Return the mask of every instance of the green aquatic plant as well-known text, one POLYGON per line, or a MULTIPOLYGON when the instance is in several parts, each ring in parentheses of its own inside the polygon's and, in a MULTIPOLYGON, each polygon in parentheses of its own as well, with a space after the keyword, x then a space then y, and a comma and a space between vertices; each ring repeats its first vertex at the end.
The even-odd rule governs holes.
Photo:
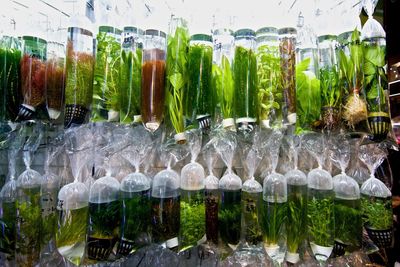
POLYGON ((213 87, 217 94, 218 103, 219 103, 222 115, 225 119, 229 118, 233 118, 234 85, 233 75, 230 62, 228 58, 223 55, 221 60, 221 64, 220 66, 213 64, 212 73, 213 71, 213 87))
POLYGON ((189 34, 185 22, 181 19, 182 25, 175 28, 174 33, 168 37, 167 53, 166 80, 166 98, 170 120, 174 128, 176 133, 180 133, 184 132, 184 104, 184 91, 188 81, 188 61, 187 54, 189 42, 189 34))
POLYGON ((287 230, 287 247, 289 252, 293 253, 297 253, 300 245, 302 244, 307 237, 307 185, 298 186, 290 185, 288 187, 288 192, 287 211, 288 209, 287 222, 288 225, 287 230))
POLYGON ((237 191, 225 191, 221 193, 220 206, 218 212, 218 226, 221 239, 226 243, 236 245, 239 241, 240 237, 241 223, 241 190, 237 191))
POLYGON ((263 209, 262 224, 264 236, 264 240, 267 245, 277 245, 279 241, 284 233, 286 227, 287 213, 287 203, 283 202, 283 203, 263 201, 263 209))
POLYGON ((261 216, 259 204, 261 204, 262 198, 262 193, 253 193, 243 192, 242 198, 242 213, 244 224, 244 237, 247 242, 252 245, 256 245, 262 242, 262 234, 260 222, 261 222, 261 216))
POLYGON ((390 198, 386 199, 378 198, 369 199, 368 197, 362 197, 361 202, 361 207, 363 218, 364 225, 372 229, 381 230, 386 230, 391 228, 393 224, 393 219, 391 202, 390 198))
POLYGON ((335 207, 335 238, 344 244, 350 246, 353 250, 357 249, 361 247, 362 235, 362 222, 360 204, 360 200, 348 200, 340 199, 336 198, 334 203, 335 207))
POLYGON ((8 202, 4 201, 1 203, 2 211, 2 216, 0 219, 0 226, 2 230, 0 236, 0 251, 11 255, 11 257, 14 257, 15 245, 16 225, 17 213, 16 206, 16 202, 8 202))

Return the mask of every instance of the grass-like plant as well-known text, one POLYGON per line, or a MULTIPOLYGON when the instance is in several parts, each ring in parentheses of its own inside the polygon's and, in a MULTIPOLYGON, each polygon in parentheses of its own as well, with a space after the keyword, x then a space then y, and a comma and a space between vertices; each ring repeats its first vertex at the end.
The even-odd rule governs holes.
POLYGON ((362 213, 363 217, 364 225, 372 229, 379 230, 387 230, 391 228, 393 224, 393 219, 391 201, 389 197, 388 199, 376 198, 362 197, 361 204, 362 213))

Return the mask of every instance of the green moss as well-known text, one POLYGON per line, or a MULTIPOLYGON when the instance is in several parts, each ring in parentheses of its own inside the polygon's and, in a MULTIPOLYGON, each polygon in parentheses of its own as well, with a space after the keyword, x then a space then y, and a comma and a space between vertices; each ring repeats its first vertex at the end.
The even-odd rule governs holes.
POLYGON ((206 232, 205 229, 205 222, 206 224, 205 214, 204 191, 193 191, 181 190, 181 204, 180 215, 181 219, 180 222, 180 249, 181 251, 196 245, 204 236, 206 232))

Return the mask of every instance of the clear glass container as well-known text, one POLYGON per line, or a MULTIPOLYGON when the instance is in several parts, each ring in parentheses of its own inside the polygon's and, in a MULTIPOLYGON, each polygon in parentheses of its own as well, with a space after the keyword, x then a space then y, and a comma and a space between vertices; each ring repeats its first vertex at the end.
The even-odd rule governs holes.
POLYGON ((257 57, 258 90, 259 118, 261 126, 267 128, 282 128, 282 107, 283 95, 281 83, 280 57, 279 50, 278 30, 273 27, 266 27, 259 29, 256 33, 257 57))
POLYGON ((150 29, 145 31, 142 62, 142 79, 141 102, 141 113, 143 125, 150 131, 153 132, 159 128, 163 119, 165 96, 165 80, 166 58, 166 35, 164 32, 157 30, 150 29))
POLYGON ((235 87, 234 100, 236 124, 239 130, 250 131, 254 128, 254 125, 258 117, 257 108, 257 64, 255 50, 255 32, 249 29, 240 29, 234 33, 235 38, 234 40, 235 50, 233 67, 234 81, 235 87))

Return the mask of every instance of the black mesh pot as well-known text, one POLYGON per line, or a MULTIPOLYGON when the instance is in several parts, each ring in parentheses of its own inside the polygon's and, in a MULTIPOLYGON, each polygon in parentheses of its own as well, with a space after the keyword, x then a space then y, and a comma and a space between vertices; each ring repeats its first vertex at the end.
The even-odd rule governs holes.
POLYGON ((65 110, 65 115, 64 124, 65 128, 68 128, 73 125, 80 125, 84 123, 85 123, 87 112, 88 114, 88 109, 80 105, 66 105, 65 110))
POLYGON ((388 248, 392 246, 393 244, 393 230, 392 228, 385 230, 380 230, 372 229, 368 227, 365 227, 369 237, 374 243, 376 245, 380 248, 388 248))
POLYGON ((125 256, 129 255, 134 248, 135 243, 132 241, 121 239, 118 244, 117 250, 117 254, 125 256))
POLYGON ((115 239, 103 239, 88 237, 87 250, 87 255, 89 259, 99 261, 104 261, 108 259, 110 255, 115 244, 115 239))
POLYGON ((346 250, 347 245, 339 241, 335 240, 332 254, 333 254, 334 257, 339 257, 344 255, 346 250))
POLYGON ((389 131, 390 125, 391 122, 389 117, 385 116, 369 116, 368 119, 368 124, 370 131, 370 132, 373 136, 372 139, 376 141, 377 140, 381 140, 385 139, 389 131))
POLYGON ((18 115, 16 120, 19 121, 24 121, 33 119, 33 118, 35 114, 35 109, 32 107, 22 104, 21 104, 19 108, 19 110, 18 115))
POLYGON ((197 120, 199 124, 200 129, 201 129, 206 132, 210 130, 211 126, 211 116, 209 115, 205 115, 203 116, 199 116, 197 119, 197 120))

